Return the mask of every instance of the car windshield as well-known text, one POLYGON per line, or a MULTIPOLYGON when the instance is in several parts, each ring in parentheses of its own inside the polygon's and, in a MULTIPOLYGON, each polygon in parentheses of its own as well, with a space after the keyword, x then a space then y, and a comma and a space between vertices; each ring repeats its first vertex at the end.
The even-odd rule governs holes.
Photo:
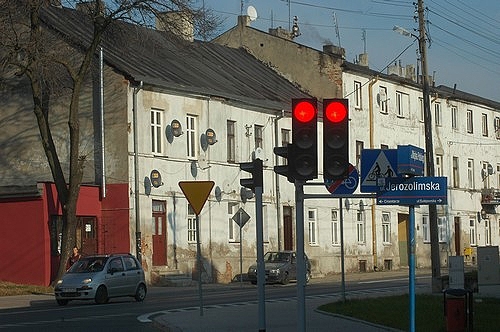
POLYGON ((68 273, 80 273, 97 272, 102 271, 106 262, 108 258, 106 257, 84 257, 79 260, 75 263, 72 266, 68 271, 68 273))
POLYGON ((278 262, 288 262, 290 259, 291 254, 290 253, 276 252, 267 252, 264 257, 264 261, 267 262, 275 263, 278 262))

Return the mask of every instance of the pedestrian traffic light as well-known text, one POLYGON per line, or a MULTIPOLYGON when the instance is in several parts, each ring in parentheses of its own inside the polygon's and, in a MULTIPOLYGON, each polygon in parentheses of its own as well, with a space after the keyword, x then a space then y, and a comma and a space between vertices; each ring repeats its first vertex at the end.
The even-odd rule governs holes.
POLYGON ((250 189, 254 192, 256 187, 263 187, 263 163, 261 159, 256 159, 251 162, 240 163, 240 169, 243 171, 248 172, 252 174, 252 178, 240 179, 240 185, 250 189))
POLYGON ((292 147, 288 157, 289 161, 289 172, 292 179, 299 180, 309 180, 317 178, 318 159, 317 146, 317 100, 314 98, 302 98, 298 99, 292 99, 292 147))
POLYGON ((287 163, 283 165, 280 165, 274 166, 274 172, 280 175, 285 176, 286 176, 289 182, 294 183, 294 179, 291 174, 291 169, 293 168, 293 164, 290 163, 293 161, 292 155, 293 157, 293 146, 290 142, 286 146, 276 147, 274 147, 273 151, 276 155, 286 159, 287 163))
POLYGON ((348 99, 323 99, 323 171, 325 180, 338 180, 347 178, 349 167, 349 133, 348 126, 349 116, 348 99))

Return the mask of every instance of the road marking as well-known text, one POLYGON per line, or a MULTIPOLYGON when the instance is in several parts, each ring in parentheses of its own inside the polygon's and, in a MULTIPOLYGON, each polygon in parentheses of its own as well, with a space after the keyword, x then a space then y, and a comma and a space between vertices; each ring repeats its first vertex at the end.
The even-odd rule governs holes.
MULTIPOLYGON (((395 281, 408 281, 408 278, 399 278, 397 279, 390 279, 380 280, 362 281, 358 282, 358 284, 368 284, 381 283, 395 281)), ((421 276, 419 277, 414 278, 416 279, 427 279, 432 278, 429 276, 421 276)))

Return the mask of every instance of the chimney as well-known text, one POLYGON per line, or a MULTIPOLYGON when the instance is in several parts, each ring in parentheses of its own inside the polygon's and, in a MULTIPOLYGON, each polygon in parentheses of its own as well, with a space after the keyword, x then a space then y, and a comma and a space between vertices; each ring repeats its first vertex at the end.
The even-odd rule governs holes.
POLYGON ((250 26, 251 21, 250 16, 246 15, 241 15, 239 16, 238 17, 238 26, 244 27, 246 26, 250 26))
POLYGON ((292 33, 286 29, 283 29, 282 27, 279 27, 275 28, 269 28, 269 30, 268 30, 270 35, 278 37, 289 40, 292 40, 292 33))
POLYGON ((167 31, 171 32, 179 37, 188 41, 193 42, 194 40, 194 30, 193 17, 190 12, 182 11, 173 11, 161 13, 156 16, 156 29, 160 31, 167 31))
POLYGON ((359 54, 359 64, 360 66, 369 67, 368 58, 368 54, 366 53, 362 53, 364 54, 359 54))
POLYGON ((335 55, 341 57, 341 58, 345 58, 345 49, 342 48, 331 44, 326 44, 324 45, 323 46, 323 52, 329 54, 335 55))

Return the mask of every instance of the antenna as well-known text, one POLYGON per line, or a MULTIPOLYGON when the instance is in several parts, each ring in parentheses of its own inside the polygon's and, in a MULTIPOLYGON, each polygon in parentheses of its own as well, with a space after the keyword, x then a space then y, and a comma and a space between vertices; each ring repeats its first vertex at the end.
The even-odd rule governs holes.
POLYGON ((247 9, 247 14, 252 22, 256 20, 258 16, 255 7, 251 6, 250 5, 247 9))
POLYGON ((337 19, 335 11, 333 13, 333 19, 335 28, 335 32, 338 40, 338 46, 341 47, 340 34, 339 32, 337 19))
POLYGON ((366 39, 367 41, 366 34, 366 29, 363 28, 362 31, 362 38, 361 38, 363 42, 364 46, 364 52, 362 53, 366 54, 366 39))

